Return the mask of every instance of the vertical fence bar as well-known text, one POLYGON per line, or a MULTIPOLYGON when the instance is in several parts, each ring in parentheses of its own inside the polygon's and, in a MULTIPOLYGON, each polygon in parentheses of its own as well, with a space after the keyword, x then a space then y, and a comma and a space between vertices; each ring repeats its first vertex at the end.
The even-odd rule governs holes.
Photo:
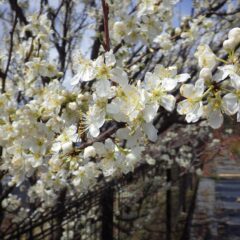
POLYGON ((182 183, 183 183, 182 187, 183 195, 182 210, 184 213, 187 211, 186 202, 186 197, 188 184, 187 183, 188 178, 187 177, 185 173, 183 176, 183 179, 182 183))
POLYGON ((111 187, 107 189, 103 192, 103 193, 101 201, 102 209, 102 230, 101 239, 104 240, 113 240, 113 220, 114 202, 114 191, 112 187, 111 187))
POLYGON ((171 184, 171 170, 169 167, 166 171, 166 175, 168 187, 166 194, 166 240, 171 240, 171 229, 172 221, 171 216, 172 218, 171 210, 172 196, 170 184, 171 184))
POLYGON ((197 179, 195 174, 191 175, 190 175, 192 179, 193 177, 194 183, 194 188, 193 195, 191 199, 189 209, 188 207, 188 212, 185 226, 181 237, 180 240, 188 240, 190 239, 189 232, 189 228, 191 227, 191 223, 194 210, 195 206, 197 193, 198 187, 198 179, 197 179))

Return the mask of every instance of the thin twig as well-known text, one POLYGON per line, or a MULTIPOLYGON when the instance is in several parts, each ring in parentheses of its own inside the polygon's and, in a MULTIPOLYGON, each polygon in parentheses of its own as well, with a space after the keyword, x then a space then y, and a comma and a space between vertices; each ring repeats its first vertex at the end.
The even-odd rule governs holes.
POLYGON ((113 134, 119 129, 125 127, 125 123, 114 123, 114 125, 104 132, 102 133, 96 138, 87 142, 82 143, 79 147, 76 147, 76 149, 81 150, 87 147, 92 145, 93 143, 98 142, 104 141, 104 140, 108 138, 113 134))

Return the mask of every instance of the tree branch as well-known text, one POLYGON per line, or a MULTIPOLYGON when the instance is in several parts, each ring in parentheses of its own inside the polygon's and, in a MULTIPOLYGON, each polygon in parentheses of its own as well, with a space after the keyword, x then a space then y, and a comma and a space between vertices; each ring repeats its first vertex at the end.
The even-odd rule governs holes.
POLYGON ((106 139, 116 132, 119 129, 125 127, 125 123, 115 123, 114 125, 107 130, 102 133, 96 138, 93 140, 86 142, 83 143, 78 147, 75 148, 81 150, 87 147, 92 145, 93 143, 98 142, 104 141, 106 139))
POLYGON ((110 49, 110 40, 109 36, 108 19, 109 9, 108 4, 104 1, 106 0, 102 0, 103 15, 104 25, 104 34, 105 40, 103 45, 105 50, 105 51, 109 51, 110 49))
POLYGON ((20 22, 24 23, 26 26, 28 23, 28 22, 24 14, 22 9, 18 4, 17 0, 9 0, 9 3, 12 9, 13 10, 14 10, 17 16, 20 20, 20 22))

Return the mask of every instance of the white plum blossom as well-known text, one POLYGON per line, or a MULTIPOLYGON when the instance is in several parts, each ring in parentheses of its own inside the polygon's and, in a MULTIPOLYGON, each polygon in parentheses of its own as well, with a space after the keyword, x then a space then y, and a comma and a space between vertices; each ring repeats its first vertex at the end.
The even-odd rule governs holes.
POLYGON ((187 116, 185 118, 187 122, 195 122, 199 120, 203 113, 203 109, 202 96, 204 92, 204 79, 200 79, 196 81, 195 85, 191 84, 185 84, 181 86, 180 91, 181 95, 186 98, 186 99, 178 103, 177 109, 178 113, 182 115, 186 115, 187 116))
POLYGON ((140 147, 136 147, 129 150, 129 151, 122 160, 122 162, 118 165, 120 170, 125 174, 130 173, 128 172, 133 172, 136 165, 141 159, 142 150, 144 150, 140 147))
POLYGON ((160 65, 157 65, 155 68, 153 73, 147 72, 145 78, 144 83, 144 87, 148 93, 149 94, 148 96, 150 100, 150 102, 152 102, 151 106, 147 108, 148 117, 151 109, 152 113, 152 115, 149 119, 149 121, 153 120, 154 115, 155 116, 158 109, 158 104, 165 108, 168 111, 173 111, 175 104, 176 101, 174 96, 168 93, 176 88, 179 82, 180 83, 185 82, 186 80, 190 78, 189 74, 183 74, 177 75, 177 71, 176 67, 171 67, 167 68, 167 69, 160 65))
POLYGON ((195 55, 198 59, 198 63, 201 68, 207 67, 205 68, 213 69, 216 65, 217 62, 215 54, 212 51, 208 45, 200 45, 199 47, 198 45, 197 53, 196 51, 195 55))
POLYGON ((237 113, 237 121, 240 122, 240 76, 236 74, 232 74, 234 75, 231 75, 231 85, 234 89, 234 91, 225 95, 222 100, 223 100, 223 107, 225 110, 229 115, 235 115, 233 114, 237 113))
POLYGON ((126 140, 126 147, 132 148, 138 146, 140 143, 141 145, 141 141, 143 138, 143 134, 140 129, 141 128, 137 128, 133 133, 130 128, 120 128, 116 133, 117 138, 119 138, 121 140, 126 140))
POLYGON ((122 21, 118 21, 114 23, 113 30, 113 37, 116 41, 120 42, 122 38, 126 36, 127 32, 127 28, 125 23, 122 21))
POLYGON ((160 35, 159 34, 156 38, 155 36, 154 43, 155 43, 159 45, 159 47, 166 51, 172 48, 173 46, 173 44, 171 40, 171 36, 169 34, 165 33, 160 35))
POLYGON ((96 106, 91 106, 93 107, 90 107, 87 113, 83 116, 84 118, 84 124, 86 129, 89 130, 90 135, 93 137, 97 137, 100 133, 100 129, 103 125, 105 121, 105 115, 106 115, 105 111, 104 111, 96 106))
POLYGON ((205 114, 209 125, 214 129, 220 128, 222 126, 224 119, 222 111, 222 103, 221 99, 217 98, 212 98, 214 99, 210 99, 208 104, 205 108, 204 110, 204 114, 205 114))
POLYGON ((71 79, 71 85, 76 85, 81 81, 86 82, 84 81, 89 81, 95 78, 95 74, 96 74, 94 66, 94 62, 90 60, 84 59, 83 60, 81 55, 80 55, 78 60, 80 64, 78 67, 78 71, 76 75, 71 79))
POLYGON ((115 56, 113 54, 111 50, 104 55, 100 55, 95 61, 83 59, 81 55, 80 55, 76 61, 80 62, 80 67, 78 67, 77 71, 78 71, 76 75, 71 79, 71 84, 74 85, 78 84, 81 81, 85 82, 90 81, 96 78, 97 79, 96 88, 96 92, 98 93, 99 89, 101 94, 104 94, 103 89, 108 89, 110 88, 110 84, 108 80, 111 76, 110 71, 115 64, 116 62, 115 56))
POLYGON ((106 138, 105 143, 97 142, 93 144, 93 145, 96 150, 97 155, 101 158, 101 160, 99 164, 99 168, 102 170, 103 174, 103 175, 107 177, 112 175, 117 171, 118 165, 121 161, 121 158, 123 158, 123 156, 119 150, 119 148, 115 145, 111 139, 107 139, 106 138))
POLYGON ((65 131, 57 137, 51 148, 52 152, 57 153, 58 153, 61 151, 65 154, 69 152, 73 149, 73 143, 77 141, 78 137, 77 131, 77 127, 73 125, 66 129, 65 130, 65 131))
POLYGON ((92 185, 95 183, 96 179, 99 174, 99 172, 96 167, 96 164, 92 162, 88 162, 83 166, 79 166, 79 168, 73 172, 73 184, 77 189, 79 191, 87 191, 91 185, 92 185))

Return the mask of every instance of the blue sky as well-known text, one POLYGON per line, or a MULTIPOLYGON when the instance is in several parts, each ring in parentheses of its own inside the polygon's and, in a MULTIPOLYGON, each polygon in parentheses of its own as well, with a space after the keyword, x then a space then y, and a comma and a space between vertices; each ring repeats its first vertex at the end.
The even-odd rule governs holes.
MULTIPOLYGON (((192 4, 192 0, 180 0, 178 4, 175 7, 175 12, 173 20, 173 24, 175 27, 179 26, 179 19, 184 16, 190 16, 191 14, 192 4)), ((82 46, 84 46, 85 52, 83 49, 83 54, 85 55, 88 51, 88 49, 91 45, 92 44, 90 40, 89 42, 89 36, 94 36, 94 32, 93 30, 89 30, 84 34, 86 34, 82 41, 82 46)))
POLYGON ((186 16, 190 16, 191 14, 192 4, 192 0, 180 0, 178 4, 177 4, 175 8, 175 12, 176 14, 174 15, 173 24, 174 26, 178 26, 179 25, 179 21, 180 17, 186 16))

